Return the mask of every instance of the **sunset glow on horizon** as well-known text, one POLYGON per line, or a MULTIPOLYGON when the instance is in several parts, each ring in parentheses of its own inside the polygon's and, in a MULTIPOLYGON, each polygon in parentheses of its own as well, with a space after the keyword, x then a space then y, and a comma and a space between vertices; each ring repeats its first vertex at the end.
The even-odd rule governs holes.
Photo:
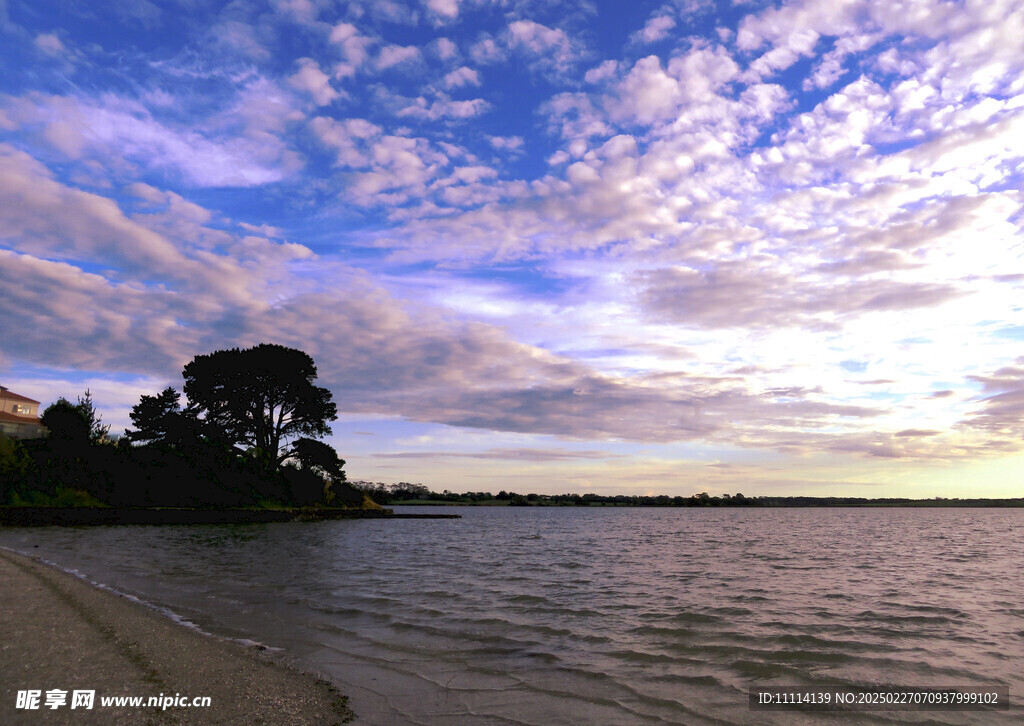
POLYGON ((90 390, 112 433, 121 433, 139 396, 181 385, 181 367, 199 353, 269 341, 309 352, 340 410, 331 439, 353 480, 421 482, 438 491, 499 491, 903 497, 1021 497, 1024 486, 1024 5, 1011 1, 874 0, 590 2, 551 0, 289 0, 69 2, 0 0, 0 317, 0 385, 46 404, 90 390))

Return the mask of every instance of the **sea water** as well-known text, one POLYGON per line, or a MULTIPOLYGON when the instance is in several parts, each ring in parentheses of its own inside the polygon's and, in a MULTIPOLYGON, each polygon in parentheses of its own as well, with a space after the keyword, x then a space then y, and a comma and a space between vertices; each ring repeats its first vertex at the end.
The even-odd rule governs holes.
POLYGON ((36 555, 166 610, 212 634, 264 643, 285 659, 334 681, 351 696, 358 724, 377 726, 715 724, 1006 724, 1024 721, 1024 509, 493 508, 471 507, 455 509, 401 508, 401 512, 458 512, 462 520, 356 520, 313 523, 0 529, 0 545, 36 555), (752 713, 747 705, 750 687, 791 686, 837 690, 858 687, 970 687, 1009 686, 1012 710, 995 712, 752 713))

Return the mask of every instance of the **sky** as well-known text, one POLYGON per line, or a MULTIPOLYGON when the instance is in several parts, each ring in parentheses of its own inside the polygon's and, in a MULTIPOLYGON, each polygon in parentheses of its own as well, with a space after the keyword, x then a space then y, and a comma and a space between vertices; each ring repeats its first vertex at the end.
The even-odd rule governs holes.
POLYGON ((1024 496, 1024 5, 1017 0, 588 1, 572 0, 166 0, 0 0, 0 384, 46 404, 90 390, 113 434, 123 431, 138 397, 182 384, 181 368, 197 354, 270 342, 309 352, 340 409, 329 441, 346 460, 350 480, 421 482, 436 490, 475 491, 946 497, 1024 496))

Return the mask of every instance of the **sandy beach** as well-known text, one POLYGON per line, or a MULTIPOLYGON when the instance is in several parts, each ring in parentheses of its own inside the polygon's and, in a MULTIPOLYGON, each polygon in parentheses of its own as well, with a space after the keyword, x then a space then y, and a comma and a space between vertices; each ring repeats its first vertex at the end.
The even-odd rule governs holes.
POLYGON ((0 549, 0 717, 0 724, 111 724, 294 725, 327 726, 346 722, 351 715, 342 696, 329 683, 274 662, 259 651, 192 631, 132 600, 96 588, 75 577, 36 560, 0 549), (104 698, 141 697, 144 705, 119 705, 104 698), (208 698, 210 706, 193 705, 193 699, 208 698), (148 705, 149 697, 163 698, 157 705, 148 705), (92 691, 92 708, 86 707, 92 691))

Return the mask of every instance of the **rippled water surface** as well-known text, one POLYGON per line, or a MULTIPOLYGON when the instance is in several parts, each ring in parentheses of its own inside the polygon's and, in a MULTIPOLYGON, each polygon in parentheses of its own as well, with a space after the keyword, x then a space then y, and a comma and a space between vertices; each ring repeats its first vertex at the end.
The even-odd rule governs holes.
POLYGON ((934 509, 769 509, 462 508, 458 520, 363 520, 297 524, 23 529, 0 530, 0 545, 37 555, 170 610, 210 631, 282 648, 284 656, 339 683, 350 696, 360 724, 540 724, 748 724, 839 723, 1005 724, 1022 722, 1024 689, 1024 510, 934 509), (812 714, 748 712, 747 689, 752 686, 879 685, 916 686, 1010 686, 1010 712, 812 714))

